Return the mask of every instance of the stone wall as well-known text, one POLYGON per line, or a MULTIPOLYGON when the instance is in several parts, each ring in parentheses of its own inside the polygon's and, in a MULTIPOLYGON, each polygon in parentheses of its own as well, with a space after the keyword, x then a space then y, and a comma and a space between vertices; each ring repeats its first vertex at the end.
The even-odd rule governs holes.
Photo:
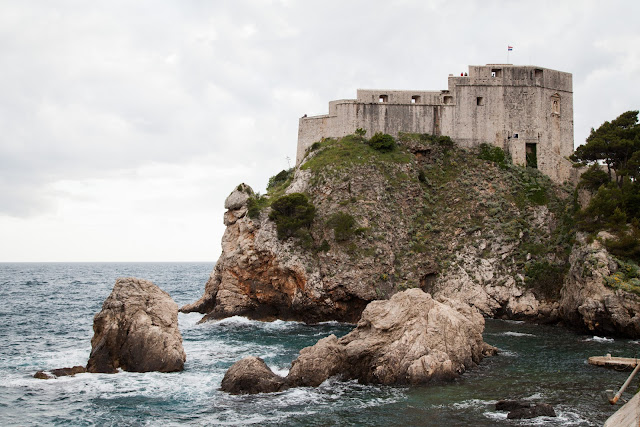
POLYGON ((573 151, 573 115, 572 74, 531 66, 516 66, 504 64, 490 64, 483 66, 470 66, 468 76, 448 76, 448 90, 431 91, 357 90, 357 99, 333 101, 329 103, 329 115, 304 117, 299 120, 297 163, 302 161, 307 149, 315 142, 327 137, 338 138, 352 133, 359 128, 366 129, 368 137, 378 131, 396 136, 400 132, 426 133, 449 136, 461 146, 470 147, 486 142, 505 149, 516 164, 525 165, 527 146, 536 152, 538 168, 558 183, 571 178, 570 164, 566 159, 573 151))

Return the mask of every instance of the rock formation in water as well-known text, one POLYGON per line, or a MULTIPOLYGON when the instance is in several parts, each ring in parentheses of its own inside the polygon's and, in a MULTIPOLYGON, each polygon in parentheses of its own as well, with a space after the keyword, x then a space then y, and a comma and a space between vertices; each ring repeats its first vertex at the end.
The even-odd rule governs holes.
POLYGON ((597 238, 590 242, 585 234, 578 234, 576 241, 570 256, 571 267, 565 279, 560 302, 560 311, 566 322, 581 329, 597 334, 636 337, 640 336, 640 296, 626 290, 621 286, 613 287, 624 282, 625 278, 617 260, 611 256, 601 242, 601 240, 614 237, 605 232, 600 232, 597 238), (606 282, 611 282, 611 286, 607 286, 606 282))
POLYGON ((152 371, 167 372, 182 371, 186 357, 182 344, 182 338, 178 328, 178 306, 168 294, 149 281, 135 278, 118 278, 112 292, 104 302, 101 310, 94 318, 94 335, 91 341, 92 349, 86 371, 96 373, 115 373, 119 369, 136 372, 145 372, 152 371))
POLYGON ((67 367, 63 368, 54 369, 50 371, 38 371, 34 374, 34 378, 41 379, 54 379, 58 377, 65 376, 73 376, 77 374, 86 372, 86 368, 82 366, 75 366, 70 368, 67 367))
POLYGON ((276 392, 286 388, 284 379, 273 372, 266 364, 263 360, 257 357, 247 357, 233 364, 225 374, 221 384, 221 389, 226 392, 233 394, 251 394, 276 392))
POLYGON ((224 377, 222 389, 229 392, 253 393, 267 391, 278 391, 286 387, 317 386, 334 375, 346 380, 356 379, 362 383, 385 384, 423 384, 433 380, 447 380, 455 378, 481 361, 484 356, 494 354, 496 349, 483 342, 484 319, 476 310, 464 304, 449 300, 436 301, 429 295, 418 289, 411 289, 394 295, 390 300, 372 302, 365 308, 355 330, 340 339, 333 335, 320 340, 313 346, 302 349, 298 358, 294 361, 286 378, 279 378, 258 358, 243 359, 232 366, 224 377), (267 386, 252 386, 263 383, 267 386))
POLYGON ((199 301, 180 308, 184 312, 196 311, 206 315, 205 319, 241 315, 260 320, 280 319, 313 322, 328 320, 355 322, 369 301, 388 298, 406 288, 420 288, 436 296, 440 295, 463 301, 476 307, 486 316, 556 321, 558 317, 557 302, 563 275, 567 268, 571 237, 568 231, 565 214, 570 205, 570 189, 557 186, 537 171, 482 160, 482 152, 458 149, 439 142, 422 141, 419 136, 408 135, 393 153, 379 153, 355 137, 324 141, 296 169, 276 175, 266 196, 259 196, 243 183, 233 191, 225 203, 224 223, 227 227, 222 240, 222 253, 199 301), (303 192, 315 207, 315 217, 311 225, 280 240, 270 206, 284 195, 303 192))

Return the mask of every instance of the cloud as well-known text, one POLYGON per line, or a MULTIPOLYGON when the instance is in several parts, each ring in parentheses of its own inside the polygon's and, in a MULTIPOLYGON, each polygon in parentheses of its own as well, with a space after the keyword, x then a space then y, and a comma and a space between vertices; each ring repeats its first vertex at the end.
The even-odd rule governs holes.
MULTIPOLYGON (((195 223, 218 212, 227 193, 242 180, 263 191, 269 176, 288 166, 286 158, 295 158, 298 119, 302 114, 326 114, 329 100, 355 97, 357 88, 446 89, 448 74, 464 71, 468 65, 506 62, 506 45, 515 46, 509 61, 558 69, 574 73, 575 142, 580 144, 591 128, 637 106, 639 88, 633 83, 640 70, 637 47, 640 35, 635 20, 640 8, 639 2, 547 1, 530 4, 499 1, 404 1, 382 3, 366 1, 168 1, 115 1, 98 3, 7 1, 0 16, 0 94, 0 239, 20 239, 14 230, 22 230, 25 248, 37 241, 43 251, 31 256, 26 248, 20 259, 49 259, 46 253, 67 253, 67 260, 85 254, 55 245, 62 229, 76 249, 84 237, 107 241, 119 229, 153 240, 153 228, 184 217, 195 223), (119 199, 126 202, 127 216, 112 212, 119 199), (197 205, 205 198, 212 204, 197 205)), ((218 217, 212 221, 212 234, 221 235, 223 228, 218 217)), ((133 260, 147 256, 140 249, 125 254, 133 260)), ((156 256, 165 259, 178 252, 167 248, 156 256)), ((6 251, 0 259, 19 259, 6 251)))

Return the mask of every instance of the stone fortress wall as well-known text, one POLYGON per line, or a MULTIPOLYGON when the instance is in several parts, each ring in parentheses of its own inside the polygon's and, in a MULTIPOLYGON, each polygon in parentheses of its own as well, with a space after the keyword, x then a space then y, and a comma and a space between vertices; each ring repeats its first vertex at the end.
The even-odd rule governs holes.
POLYGON ((484 142, 500 147, 510 154, 515 164, 526 165, 526 152, 536 157, 538 168, 556 182, 573 181, 575 174, 567 157, 573 153, 573 107, 572 74, 534 66, 518 66, 507 64, 489 64, 484 66, 469 66, 468 76, 448 76, 448 90, 431 91, 357 90, 357 99, 330 101, 328 115, 299 118, 297 165, 301 162, 308 148, 315 142, 328 137, 338 138, 352 133, 359 128, 365 129, 368 137, 379 131, 397 136, 400 131, 450 136, 461 147, 476 146, 484 142))

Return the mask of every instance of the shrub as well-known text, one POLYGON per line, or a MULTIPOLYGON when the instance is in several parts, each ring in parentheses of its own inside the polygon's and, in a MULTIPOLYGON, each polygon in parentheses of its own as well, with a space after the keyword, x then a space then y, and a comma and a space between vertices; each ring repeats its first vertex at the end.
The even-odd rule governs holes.
POLYGON ((559 297, 567 267, 562 265, 554 265, 545 260, 544 261, 532 262, 525 267, 525 283, 530 287, 537 291, 543 296, 549 298, 555 298, 559 297))
POLYGON ((633 224, 630 232, 621 231, 617 233, 615 239, 606 239, 604 243, 608 251, 615 256, 636 261, 640 261, 640 230, 633 224))
POLYGON ((334 230, 334 233, 336 241, 345 241, 352 237, 355 231, 354 227, 356 223, 355 219, 351 215, 342 212, 338 212, 331 215, 327 222, 327 225, 334 230))
POLYGON ((355 135, 364 138, 366 134, 366 130, 362 128, 358 128, 357 130, 356 128, 355 135))
POLYGON ((610 276, 606 276, 603 278, 606 285, 615 289, 621 289, 625 291, 640 295, 640 288, 639 269, 638 265, 633 262, 625 262, 619 259, 614 259, 618 265, 618 271, 610 276))
POLYGON ((314 151, 320 148, 321 144, 321 142, 317 141, 319 142, 314 142, 310 147, 310 151, 314 151))
POLYGON ((310 227, 314 219, 316 210, 314 205, 310 203, 307 196, 301 193, 293 193, 281 197, 275 200, 271 205, 272 210, 269 214, 269 219, 273 220, 276 224, 278 236, 279 239, 284 239, 296 235, 301 229, 310 227))
POLYGON ((284 183, 292 177, 293 173, 293 168, 288 170, 283 170, 274 176, 269 179, 267 187, 267 191, 271 190, 279 186, 284 183))
POLYGON ((250 197, 247 203, 248 209, 247 215, 252 219, 256 219, 259 217, 260 213, 268 204, 268 200, 266 197, 257 195, 250 197))
POLYGON ((507 157, 504 151, 499 147, 493 146, 486 143, 483 143, 479 145, 480 151, 477 157, 480 159, 490 161, 498 164, 502 169, 506 168, 508 162, 507 157))
POLYGON ((388 152, 392 151, 396 148, 396 144, 394 139, 391 135, 382 133, 383 132, 376 132, 371 138, 368 143, 373 148, 379 151, 384 152, 388 152))

